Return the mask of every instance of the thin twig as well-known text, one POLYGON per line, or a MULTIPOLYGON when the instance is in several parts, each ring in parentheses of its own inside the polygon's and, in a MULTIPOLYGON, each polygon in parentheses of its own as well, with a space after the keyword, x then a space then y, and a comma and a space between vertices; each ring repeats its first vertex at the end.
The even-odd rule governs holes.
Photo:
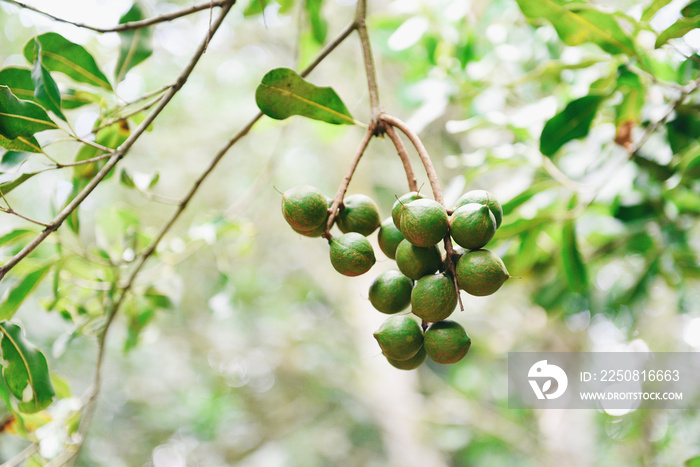
POLYGON ((416 192, 418 191, 417 181, 406 148, 401 139, 392 126, 388 125, 385 129, 386 133, 392 141, 402 162, 407 179, 409 191, 416 192))
POLYGON ((113 154, 116 152, 115 150, 99 144, 95 142, 83 139, 76 135, 71 135, 76 141, 94 148, 109 154, 113 154))
MULTIPOLYGON (((169 89, 153 110, 112 155, 104 166, 90 181, 86 186, 56 217, 42 232, 0 268, 0 280, 18 263, 35 249, 70 216, 125 155, 128 151, 179 91, 185 83, 203 54, 206 44, 205 40, 198 48, 188 64, 175 81, 173 86, 169 89)), ((217 30, 232 7, 236 0, 230 0, 223 7, 219 16, 212 27, 213 32, 217 30)))
POLYGON ((174 20, 181 17, 187 16, 200 11, 209 9, 213 7, 221 7, 228 4, 231 0, 226 0, 208 1, 188 7, 178 11, 142 20, 123 23, 113 27, 107 28, 98 27, 78 22, 74 22, 66 19, 55 16, 37 8, 15 0, 0 0, 40 14, 49 18, 55 21, 94 31, 98 33, 108 33, 121 32, 144 28, 150 26, 160 23, 174 20))
POLYGON ((8 214, 14 215, 25 220, 30 222, 44 227, 48 227, 50 225, 49 224, 30 218, 16 211, 11 208, 8 208, 0 207, 0 211, 1 211, 8 214))
POLYGON ((124 121, 133 116, 145 111, 149 109, 155 105, 161 100, 163 96, 159 96, 146 104, 131 111, 118 117, 114 118, 103 123, 99 126, 91 130, 91 133, 94 134, 105 128, 124 121))
POLYGON ((442 190, 435 170, 429 155, 420 139, 405 123, 397 118, 384 113, 380 115, 380 119, 388 124, 397 128, 408 137, 415 148, 423 164, 436 201, 444 206, 444 202, 442 190))
POLYGON ((369 38, 366 27, 366 16, 367 4, 366 0, 358 0, 356 12, 355 23, 360 39, 361 47, 368 86, 368 90, 370 102, 371 114, 371 120, 374 122, 379 122, 382 111, 380 104, 376 74, 376 70, 374 62, 369 38))
POLYGON ((337 215, 339 209, 341 205, 350 182, 358 164, 368 145, 371 138, 375 135, 376 125, 372 122, 368 127, 352 160, 346 174, 337 191, 333 199, 329 212, 329 216, 325 230, 322 236, 328 240, 332 239, 330 232, 337 215))
POLYGON ((45 170, 61 169, 62 168, 79 166, 101 161, 109 158, 113 156, 113 153, 107 153, 102 155, 80 161, 69 162, 65 163, 57 163, 56 165, 45 170))

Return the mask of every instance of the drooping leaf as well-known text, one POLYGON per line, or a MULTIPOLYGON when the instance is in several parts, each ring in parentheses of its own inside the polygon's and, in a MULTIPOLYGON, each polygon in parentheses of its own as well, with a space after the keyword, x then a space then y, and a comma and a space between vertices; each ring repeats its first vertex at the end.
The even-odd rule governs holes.
POLYGON ((34 270, 18 280, 9 290, 7 294, 0 303, 0 320, 7 320, 12 318, 21 304, 32 292, 39 284, 48 273, 53 265, 52 263, 34 270))
POLYGON ((565 277, 569 288, 575 292, 583 294, 587 293, 589 286, 587 269, 579 250, 576 234, 575 224, 573 220, 568 220, 564 222, 562 233, 562 249, 561 254, 565 277))
POLYGON ((34 85, 34 95, 37 101, 47 109, 51 111, 62 120, 67 121, 61 110, 61 98, 59 90, 49 71, 44 67, 40 44, 37 40, 36 45, 37 55, 34 61, 34 67, 31 73, 31 77, 34 85))
POLYGON ((75 81, 103 88, 111 91, 112 87, 109 81, 99 68, 93 56, 82 46, 66 39, 58 33, 49 32, 38 36, 28 42, 24 49, 24 56, 28 61, 33 62, 36 53, 36 40, 41 44, 43 64, 48 70, 63 73, 75 81))
POLYGON ((0 324, 0 331, 2 335, 0 342, 3 359, 7 362, 2 371, 3 376, 12 394, 20 401, 18 407, 21 412, 34 413, 46 408, 50 405, 55 394, 51 381, 46 359, 42 352, 26 340, 20 326, 6 322, 0 324))
POLYGON ((642 21, 648 21, 652 19, 656 14, 659 10, 671 2, 671 0, 653 0, 649 6, 643 11, 642 17, 642 21))
POLYGON ((8 67, 6 68, 0 69, 0 85, 8 86, 14 95, 20 99, 25 100, 30 100, 38 103, 34 95, 34 84, 32 78, 32 72, 30 69, 18 67, 8 67))
POLYGON ((0 134, 6 138, 11 140, 20 137, 29 137, 38 132, 45 130, 58 128, 56 124, 52 121, 44 109, 33 102, 18 99, 11 91, 9 87, 0 85, 0 134))
POLYGON ((700 27, 700 14, 692 17, 680 17, 675 23, 670 26, 659 35, 655 43, 655 48, 659 48, 670 40, 673 39, 682 37, 691 31, 700 27))
POLYGON ((36 153, 43 152, 37 140, 33 136, 27 137, 19 137, 14 139, 10 139, 3 137, 5 136, 0 135, 0 147, 2 147, 9 150, 36 153))
POLYGON ((305 5, 311 28, 312 36, 317 43, 322 44, 325 42, 328 31, 328 23, 322 15, 321 12, 323 0, 306 0, 305 5))
POLYGON ((592 122, 597 112, 599 105, 607 97, 600 95, 588 95, 569 102, 563 111, 551 118, 544 126, 540 139, 540 149, 543 154, 551 158, 564 144, 572 140, 585 137, 588 133, 592 122))
POLYGON ((30 153, 14 151, 8 151, 0 157, 0 173, 3 173, 13 171, 20 166, 23 162, 27 160, 31 155, 30 153))
POLYGON ((0 193, 6 195, 23 183, 31 178, 38 173, 25 173, 20 175, 14 174, 6 174, 0 175, 0 193))
MULTIPOLYGON (((127 72, 134 67, 148 58, 152 53, 152 27, 147 27, 119 33, 121 43, 120 47, 120 51, 115 72, 115 82, 119 82, 123 80, 127 72)), ((138 1, 132 5, 131 9, 120 18, 120 24, 143 19, 145 16, 142 7, 138 1)))
POLYGON ((329 87, 319 87, 307 82, 294 71, 286 68, 278 68, 266 73, 256 91, 256 103, 262 112, 274 119, 285 119, 293 115, 299 115, 333 124, 355 124, 354 120, 345 105, 333 89, 329 87))
POLYGON ((544 19, 550 22, 563 42, 570 46, 575 46, 587 43, 594 43, 610 54, 625 54, 629 56, 636 56, 636 49, 631 39, 618 23, 614 15, 597 10, 592 6, 587 4, 569 3, 559 0, 516 0, 521 10, 526 16, 532 19, 544 19))

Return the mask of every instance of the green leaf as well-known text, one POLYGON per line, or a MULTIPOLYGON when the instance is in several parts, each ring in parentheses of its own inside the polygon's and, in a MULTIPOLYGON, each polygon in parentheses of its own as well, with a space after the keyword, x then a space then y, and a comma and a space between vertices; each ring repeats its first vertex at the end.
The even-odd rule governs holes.
POLYGON ((38 132, 45 130, 58 128, 56 124, 51 120, 45 110, 41 107, 33 102, 18 99, 11 91, 9 87, 0 85, 0 134, 8 139, 15 139, 19 137, 29 137, 38 132))
POLYGON ((654 0, 644 11, 641 17, 642 21, 648 21, 652 19, 656 14, 659 10, 671 2, 671 0, 654 0))
POLYGON ((659 48, 671 39, 679 38, 691 31, 700 27, 700 15, 690 17, 683 17, 679 19, 672 25, 662 32, 658 37, 655 43, 655 48, 659 48))
POLYGON ((582 259, 577 242, 575 224, 573 220, 568 220, 564 222, 562 233, 562 262, 566 279, 569 289, 575 292, 583 294, 587 293, 589 288, 587 269, 582 259))
POLYGON ((248 4, 243 13, 245 17, 257 15, 262 13, 267 5, 273 0, 251 0, 248 4))
POLYGON ((685 461, 684 466, 685 467, 700 467, 700 456, 695 456, 697 457, 690 458, 685 461))
POLYGON ((636 56, 636 50, 635 45, 622 28, 618 24, 614 15, 597 10, 591 5, 551 0, 516 0, 524 15, 532 19, 544 19, 551 22, 562 41, 571 47, 587 43, 594 43, 610 54, 625 54, 629 56, 636 56))
POLYGON ((597 112, 599 105, 607 96, 597 95, 587 95, 568 103, 564 110, 553 117, 545 124, 540 139, 540 151, 546 156, 551 158, 564 144, 572 140, 585 137, 588 133, 592 122, 597 112))
POLYGON ((31 74, 34 86, 34 95, 37 101, 47 109, 51 111, 62 120, 67 121, 61 110, 61 98, 59 90, 49 71, 44 66, 41 51, 41 46, 37 40, 36 47, 39 52, 35 58, 33 70, 31 74))
POLYGON ((323 0, 305 0, 305 6, 311 27, 312 36, 317 43, 322 44, 325 42, 328 31, 328 23, 321 14, 323 0))
POLYGON ((678 105, 675 110, 675 118, 666 124, 667 134, 667 139, 674 154, 682 153, 686 148, 690 147, 697 141, 700 134, 700 106, 696 105, 678 105))
POLYGON ((685 17, 694 17, 700 15, 700 0, 695 0, 690 3, 685 7, 681 10, 681 14, 685 17))
POLYGON ((678 77, 677 82, 681 84, 685 84, 696 79, 700 76, 700 54, 696 53, 689 57, 682 63, 678 69, 678 77))
POLYGON ((645 89, 638 75, 626 69, 621 70, 617 80, 617 90, 621 92, 623 98, 620 104, 615 107, 616 114, 616 126, 618 127, 628 122, 639 122, 642 107, 644 103, 645 89))
POLYGON ((49 264, 32 271, 20 279, 9 290, 6 295, 0 303, 0 321, 12 318, 26 297, 28 297, 50 270, 53 264, 49 264))
POLYGON ((307 82, 294 71, 286 68, 277 68, 267 73, 258 87, 255 96, 257 105, 263 113, 275 119, 285 119, 293 115, 299 115, 333 124, 356 124, 345 105, 332 88, 328 87, 318 87, 307 82))
POLYGON ((27 137, 19 137, 15 139, 10 139, 3 137, 5 136, 0 135, 0 146, 9 150, 20 151, 25 152, 38 153, 43 152, 37 140, 33 136, 27 137))
POLYGON ((121 183, 129 188, 135 188, 135 186, 134 182, 132 178, 125 169, 122 169, 120 176, 120 181, 121 183))
POLYGON ((6 195, 23 183, 37 174, 38 173, 25 173, 20 175, 14 174, 8 174, 0 175, 0 193, 6 195))
MULTIPOLYGON (((129 31, 120 32, 119 35, 121 41, 119 57, 115 71, 115 82, 119 82, 123 80, 127 72, 134 67, 148 58, 152 53, 152 28, 148 27, 129 31)), ((120 18, 119 24, 140 20, 145 18, 143 10, 139 2, 134 2, 130 10, 120 18)))
POLYGON ((32 155, 25 152, 7 151, 0 159, 0 173, 3 173, 13 171, 21 165, 25 161, 32 155))
POLYGON ((46 408, 50 405, 55 394, 51 381, 46 358, 34 345, 26 341, 20 326, 7 322, 0 324, 0 331, 2 335, 0 342, 3 358, 8 363, 3 368, 2 373, 12 394, 20 400, 18 407, 21 412, 34 413, 46 408))
POLYGON ((44 66, 49 70, 63 73, 75 81, 103 88, 111 91, 112 87, 108 80, 99 68, 94 58, 85 48, 66 39, 58 33, 49 32, 38 36, 28 42, 24 49, 24 55, 27 60, 33 63, 37 53, 36 46, 36 40, 41 44, 41 52, 44 66))
POLYGON ((32 78, 32 73, 30 69, 17 67, 8 67, 0 70, 0 85, 8 86, 14 95, 20 99, 33 101, 37 103, 34 93, 34 84, 32 78))

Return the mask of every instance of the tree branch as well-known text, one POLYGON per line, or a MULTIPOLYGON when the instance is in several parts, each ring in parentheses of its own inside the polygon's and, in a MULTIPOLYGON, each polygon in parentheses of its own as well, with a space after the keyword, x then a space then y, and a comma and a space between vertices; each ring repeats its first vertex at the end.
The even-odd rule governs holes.
POLYGON ((109 28, 101 28, 78 22, 74 22, 66 19, 55 16, 37 8, 15 0, 0 0, 37 13, 47 17, 55 21, 90 30, 100 33, 108 33, 121 32, 144 28, 159 23, 171 21, 178 18, 190 15, 197 12, 215 7, 220 7, 224 6, 230 2, 230 0, 224 0, 208 1, 188 7, 178 11, 161 15, 143 20, 128 22, 109 28))
MULTIPOLYGON (((368 86, 371 112, 371 121, 379 123, 382 110, 380 104, 376 73, 370 42, 366 27, 366 11, 367 9, 366 0, 358 0, 355 21, 355 26, 359 34, 364 64, 368 86)), ((383 127, 379 127, 380 133, 383 131, 383 127)))
POLYGON ((224 19, 237 0, 229 0, 223 7, 220 14, 212 26, 212 31, 208 32, 207 40, 202 42, 188 64, 178 77, 172 87, 167 91, 154 109, 134 131, 127 139, 112 155, 100 171, 94 176, 83 190, 66 206, 42 232, 0 268, 0 280, 18 263, 35 249, 68 218, 126 154, 133 145, 168 104, 185 83, 204 53, 208 40, 208 36, 220 27, 224 19))
POLYGON ((30 218, 16 211, 9 207, 8 208, 0 207, 0 211, 1 211, 8 214, 14 215, 29 222, 45 227, 49 227, 49 224, 30 218))
POLYGON ((435 170, 429 155, 423 144, 418 136, 402 121, 395 117, 385 114, 381 114, 380 119, 397 128, 407 136, 415 148, 424 166, 427 175, 436 201, 444 206, 444 202, 442 190, 435 170))
POLYGON ((386 133, 392 141, 402 162, 407 179, 409 191, 417 192, 418 190, 417 181, 405 146, 393 127, 389 125, 385 129, 386 133))

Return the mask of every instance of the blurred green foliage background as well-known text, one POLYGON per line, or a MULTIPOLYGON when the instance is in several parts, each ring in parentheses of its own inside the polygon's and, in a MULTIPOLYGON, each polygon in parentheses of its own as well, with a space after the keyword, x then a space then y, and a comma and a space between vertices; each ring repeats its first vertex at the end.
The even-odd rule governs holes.
MULTIPOLYGON (((364 129, 334 126, 297 117, 281 122, 265 118, 233 148, 146 265, 108 340, 104 387, 79 465, 135 466, 325 466, 680 465, 700 454, 700 421, 697 410, 640 410, 617 416, 594 410, 513 410, 507 408, 507 355, 515 351, 698 351, 700 347, 700 183, 698 177, 700 113, 697 29, 656 49, 654 42, 693 2, 613 1, 589 6, 614 15, 639 54, 611 53, 589 41, 567 46, 549 21, 525 17, 526 0, 370 1, 368 26, 375 55, 382 106, 418 131, 435 162, 449 204, 469 189, 488 189, 504 204, 505 220, 489 248, 502 256, 513 277, 497 294, 483 299, 462 294, 466 309, 452 316, 468 330, 474 344, 465 360, 449 367, 429 363, 410 373, 393 369, 383 358, 371 334, 384 319, 366 299, 373 276, 392 265, 375 247, 379 261, 370 273, 356 278, 341 277, 329 265, 327 242, 295 235, 280 216, 280 190, 307 183, 333 196, 364 129), (540 139, 545 123, 572 101, 588 95, 602 95, 585 138, 571 140, 546 158, 540 139), (616 142, 624 143, 643 144, 637 151, 616 142), (632 135, 619 134, 627 121, 632 135)), ((50 370, 61 378, 59 399, 42 415, 51 421, 29 435, 41 442, 27 465, 44 465, 71 443, 81 396, 91 382, 96 356, 95 336, 103 322, 110 285, 124 278, 130 262, 173 213, 166 201, 182 197, 219 148, 256 113, 254 90, 267 70, 278 67, 301 68, 354 17, 355 3, 347 0, 321 1, 321 20, 311 14, 313 1, 278 1, 254 15, 255 2, 236 4, 187 84, 119 166, 80 208, 78 232, 65 226, 12 274, 58 255, 63 259, 55 287, 50 277, 25 301, 15 318, 48 359, 50 370)), ((206 11, 154 27, 152 56, 128 73, 115 92, 127 102, 170 83, 185 65, 211 21, 206 11)), ((119 44, 116 34, 95 34, 0 2, 1 66, 27 65, 20 51, 34 35, 53 30, 86 47, 106 71, 115 69, 119 44)), ((369 123, 368 98, 358 39, 352 35, 307 78, 316 85, 333 86, 357 120, 369 123)), ((401 165, 389 140, 373 140, 348 190, 373 196, 386 218, 396 197, 407 191, 401 165)), ((50 219, 72 188, 71 170, 44 172, 7 195, 15 210, 37 219, 50 219)), ((113 26, 132 4, 128 1, 32 2, 59 16, 100 26, 113 26)), ((116 103, 108 98, 66 114, 79 135, 89 133, 97 116, 116 103)), ((29 444, 8 430, 0 438, 0 460, 9 460, 29 444)), ((187 1, 144 1, 149 16, 180 9, 187 1)), ((56 159, 71 161, 79 145, 57 141, 48 146, 56 159)), ((1 233, 28 227, 23 220, 3 214, 1 233)), ((3 262, 23 246, 20 240, 0 245, 3 262)), ((33 155, 20 170, 39 169, 46 161, 33 155)), ((424 173, 418 170, 419 184, 428 185, 424 173)), ((42 144, 58 139, 49 132, 42 144)))

